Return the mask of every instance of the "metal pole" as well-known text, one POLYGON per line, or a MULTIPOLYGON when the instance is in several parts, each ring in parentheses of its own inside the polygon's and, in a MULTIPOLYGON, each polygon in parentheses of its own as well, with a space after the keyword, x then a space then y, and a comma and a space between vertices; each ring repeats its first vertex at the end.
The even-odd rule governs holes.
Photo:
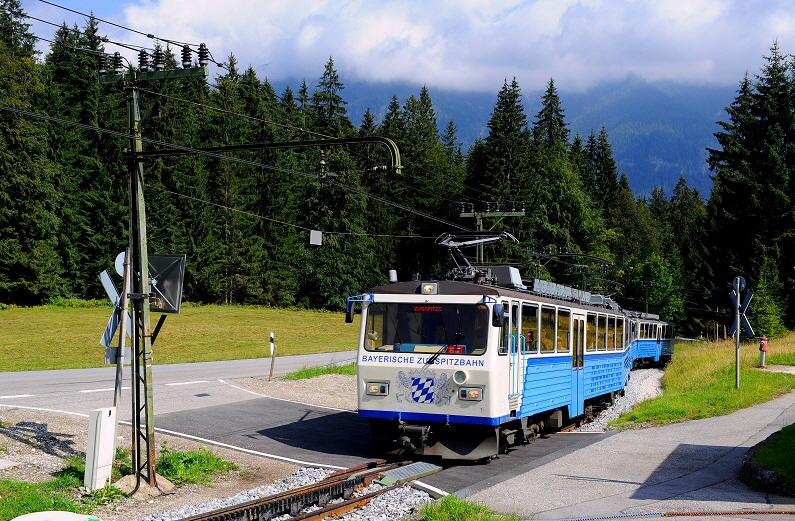
POLYGON ((740 284, 739 277, 735 277, 733 285, 736 294, 735 311, 735 319, 736 329, 735 333, 736 345, 735 359, 736 371, 736 377, 735 388, 740 389, 740 313, 740 284))
POLYGON ((273 374, 275 362, 276 348, 274 341, 274 334, 272 331, 270 334, 270 348, 271 364, 270 368, 269 381, 272 381, 273 374))
POLYGON ((151 326, 150 321, 149 298, 150 289, 148 263, 148 249, 143 184, 143 164, 134 154, 142 150, 140 106, 139 90, 135 87, 135 74, 131 72, 127 86, 130 92, 128 99, 129 125, 132 136, 130 140, 131 160, 129 179, 130 201, 130 244, 132 277, 131 282, 135 323, 134 333, 135 337, 136 378, 143 384, 144 399, 143 408, 140 403, 140 384, 136 387, 138 402, 134 415, 135 434, 138 438, 136 445, 136 452, 139 459, 136 463, 136 472, 140 478, 146 474, 146 481, 149 486, 155 486, 155 455, 152 374, 151 326), (142 464, 141 440, 146 447, 146 463, 142 464), (142 423, 141 418, 142 412, 144 417, 142 423))
MULTIPOLYGON (((484 252, 482 243, 478 243, 476 246, 476 259, 480 266, 484 264, 484 252)), ((482 219, 483 217, 482 214, 476 215, 476 231, 483 231, 483 226, 482 219)))

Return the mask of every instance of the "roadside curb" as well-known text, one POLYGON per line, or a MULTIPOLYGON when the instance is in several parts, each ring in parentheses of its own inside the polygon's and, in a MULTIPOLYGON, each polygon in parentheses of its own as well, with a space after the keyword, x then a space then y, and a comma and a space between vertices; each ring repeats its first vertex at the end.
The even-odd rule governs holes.
POLYGON ((760 485, 765 492, 788 496, 795 496, 795 491, 790 488, 776 476, 774 472, 761 465, 753 460, 754 454, 762 447, 778 438, 781 431, 777 431, 761 442, 750 448, 743 457, 740 472, 739 470, 738 477, 749 486, 756 488, 755 485, 760 485))

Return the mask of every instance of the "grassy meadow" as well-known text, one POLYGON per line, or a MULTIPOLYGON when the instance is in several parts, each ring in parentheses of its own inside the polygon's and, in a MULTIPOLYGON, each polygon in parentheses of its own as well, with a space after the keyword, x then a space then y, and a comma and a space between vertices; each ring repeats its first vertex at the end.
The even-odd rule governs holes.
MULTIPOLYGON (((358 320, 353 324, 344 324, 344 313, 237 306, 194 306, 184 303, 180 313, 168 316, 153 346, 153 361, 159 364, 269 357, 269 334, 274 331, 277 356, 355 350, 358 334, 358 320)), ((21 371, 99 367, 103 366, 104 349, 99 342, 112 310, 109 304, 90 307, 43 306, 31 308, 0 308, 0 371, 21 371)), ((152 313, 152 328, 160 316, 152 313)))
MULTIPOLYGON (((758 342, 741 343, 740 372, 740 388, 736 390, 735 353, 735 340, 712 343, 677 344, 672 362, 666 369, 662 382, 664 392, 663 396, 640 403, 629 413, 623 415, 613 424, 619 427, 628 427, 647 424, 662 424, 723 415, 739 409, 766 402, 795 388, 795 375, 791 374, 760 371, 758 342)), ((795 332, 783 337, 770 340, 766 365, 795 365, 795 332)))

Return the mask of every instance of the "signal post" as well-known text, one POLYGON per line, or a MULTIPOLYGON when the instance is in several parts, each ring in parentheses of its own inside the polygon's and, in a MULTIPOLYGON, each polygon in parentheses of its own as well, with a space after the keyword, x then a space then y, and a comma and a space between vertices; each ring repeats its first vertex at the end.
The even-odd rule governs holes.
POLYGON ((129 297, 132 319, 132 420, 133 424, 132 461, 137 481, 134 493, 140 485, 142 479, 151 487, 157 486, 155 474, 155 457, 152 373, 152 353, 153 333, 150 316, 151 292, 144 197, 143 164, 139 154, 143 152, 141 136, 141 117, 139 84, 146 81, 169 80, 196 77, 206 78, 209 74, 208 63, 209 54, 204 43, 199 46, 199 67, 192 67, 191 51, 186 45, 182 50, 182 69, 164 70, 165 61, 163 50, 157 47, 154 54, 154 70, 149 72, 149 55, 143 50, 139 55, 139 65, 137 71, 131 66, 125 69, 119 52, 113 55, 113 74, 107 75, 105 55, 99 57, 100 84, 119 84, 127 95, 128 122, 130 138, 127 154, 129 161, 128 173, 130 290, 129 297))

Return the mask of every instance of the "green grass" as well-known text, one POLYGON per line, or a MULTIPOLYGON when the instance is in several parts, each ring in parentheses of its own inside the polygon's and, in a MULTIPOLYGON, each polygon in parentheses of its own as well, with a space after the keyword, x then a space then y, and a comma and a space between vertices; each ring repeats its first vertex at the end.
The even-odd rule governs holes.
POLYGON ((772 355, 768 352, 766 363, 768 365, 795 365, 795 353, 788 353, 772 354, 772 355))
MULTIPOLYGON (((21 515, 34 512, 54 510, 90 514, 95 506, 129 497, 123 492, 111 484, 81 497, 75 490, 83 485, 85 470, 85 456, 77 455, 66 459, 66 464, 56 479, 39 483, 30 483, 7 480, 0 480, 0 521, 8 521, 21 515)), ((225 461, 203 448, 187 451, 170 449, 163 442, 159 458, 156 463, 156 469, 159 474, 178 486, 190 483, 208 483, 215 473, 238 469, 236 465, 225 461)), ((115 481, 132 472, 128 450, 117 449, 112 478, 115 481)))
POLYGON ((71 484, 59 479, 51 481, 33 484, 8 480, 0 480, 0 521, 7 521, 24 514, 43 511, 63 511, 87 514, 91 512, 91 506, 73 500, 70 493, 71 484))
POLYGON ((424 521, 519 521, 520 518, 513 516, 505 516, 495 513, 480 505, 465 501, 453 495, 448 495, 438 501, 427 504, 422 511, 424 521))
MULTIPOLYGON (((344 324, 344 313, 291 310, 244 306, 196 306, 184 303, 181 313, 167 318, 153 347, 153 363, 162 364, 269 357, 269 334, 274 331, 278 356, 355 350, 359 330, 357 324, 344 324)), ((0 357, 3 361, 3 371, 17 371, 103 367, 104 348, 98 343, 112 310, 109 304, 101 308, 95 301, 80 307, 81 301, 69 302, 69 307, 52 305, 30 308, 9 307, 0 311, 0 357)), ((154 322, 159 315, 153 315, 154 322)))
MULTIPOLYGON (((636 426, 665 424, 728 414, 739 409, 766 402, 795 388, 795 374, 765 372, 755 369, 759 362, 758 344, 741 344, 740 389, 735 389, 735 345, 732 340, 718 343, 677 344, 671 365, 667 367, 662 383, 664 392, 662 396, 641 403, 612 423, 617 428, 631 428, 636 426)), ((777 340, 772 348, 781 358, 795 356, 795 333, 777 340)))
MULTIPOLYGON (((774 440, 759 448, 754 455, 754 461, 768 469, 774 471, 775 475, 782 481, 785 487, 791 491, 795 491, 795 425, 791 425, 782 429, 778 437, 774 440)), ((769 492, 777 493, 781 493, 781 490, 769 490, 769 492)), ((763 488, 765 484, 756 484, 763 488)))
POLYGON ((156 472, 176 485, 180 486, 191 483, 205 484, 210 482, 213 474, 238 469, 236 465, 225 461, 202 447, 197 450, 185 451, 169 449, 164 441, 161 447, 160 457, 156 460, 156 472))
POLYGON ((282 376, 281 380, 293 380, 308 379, 322 375, 331 374, 356 375, 356 367, 354 363, 349 364, 341 365, 328 365, 316 367, 308 367, 282 376))

